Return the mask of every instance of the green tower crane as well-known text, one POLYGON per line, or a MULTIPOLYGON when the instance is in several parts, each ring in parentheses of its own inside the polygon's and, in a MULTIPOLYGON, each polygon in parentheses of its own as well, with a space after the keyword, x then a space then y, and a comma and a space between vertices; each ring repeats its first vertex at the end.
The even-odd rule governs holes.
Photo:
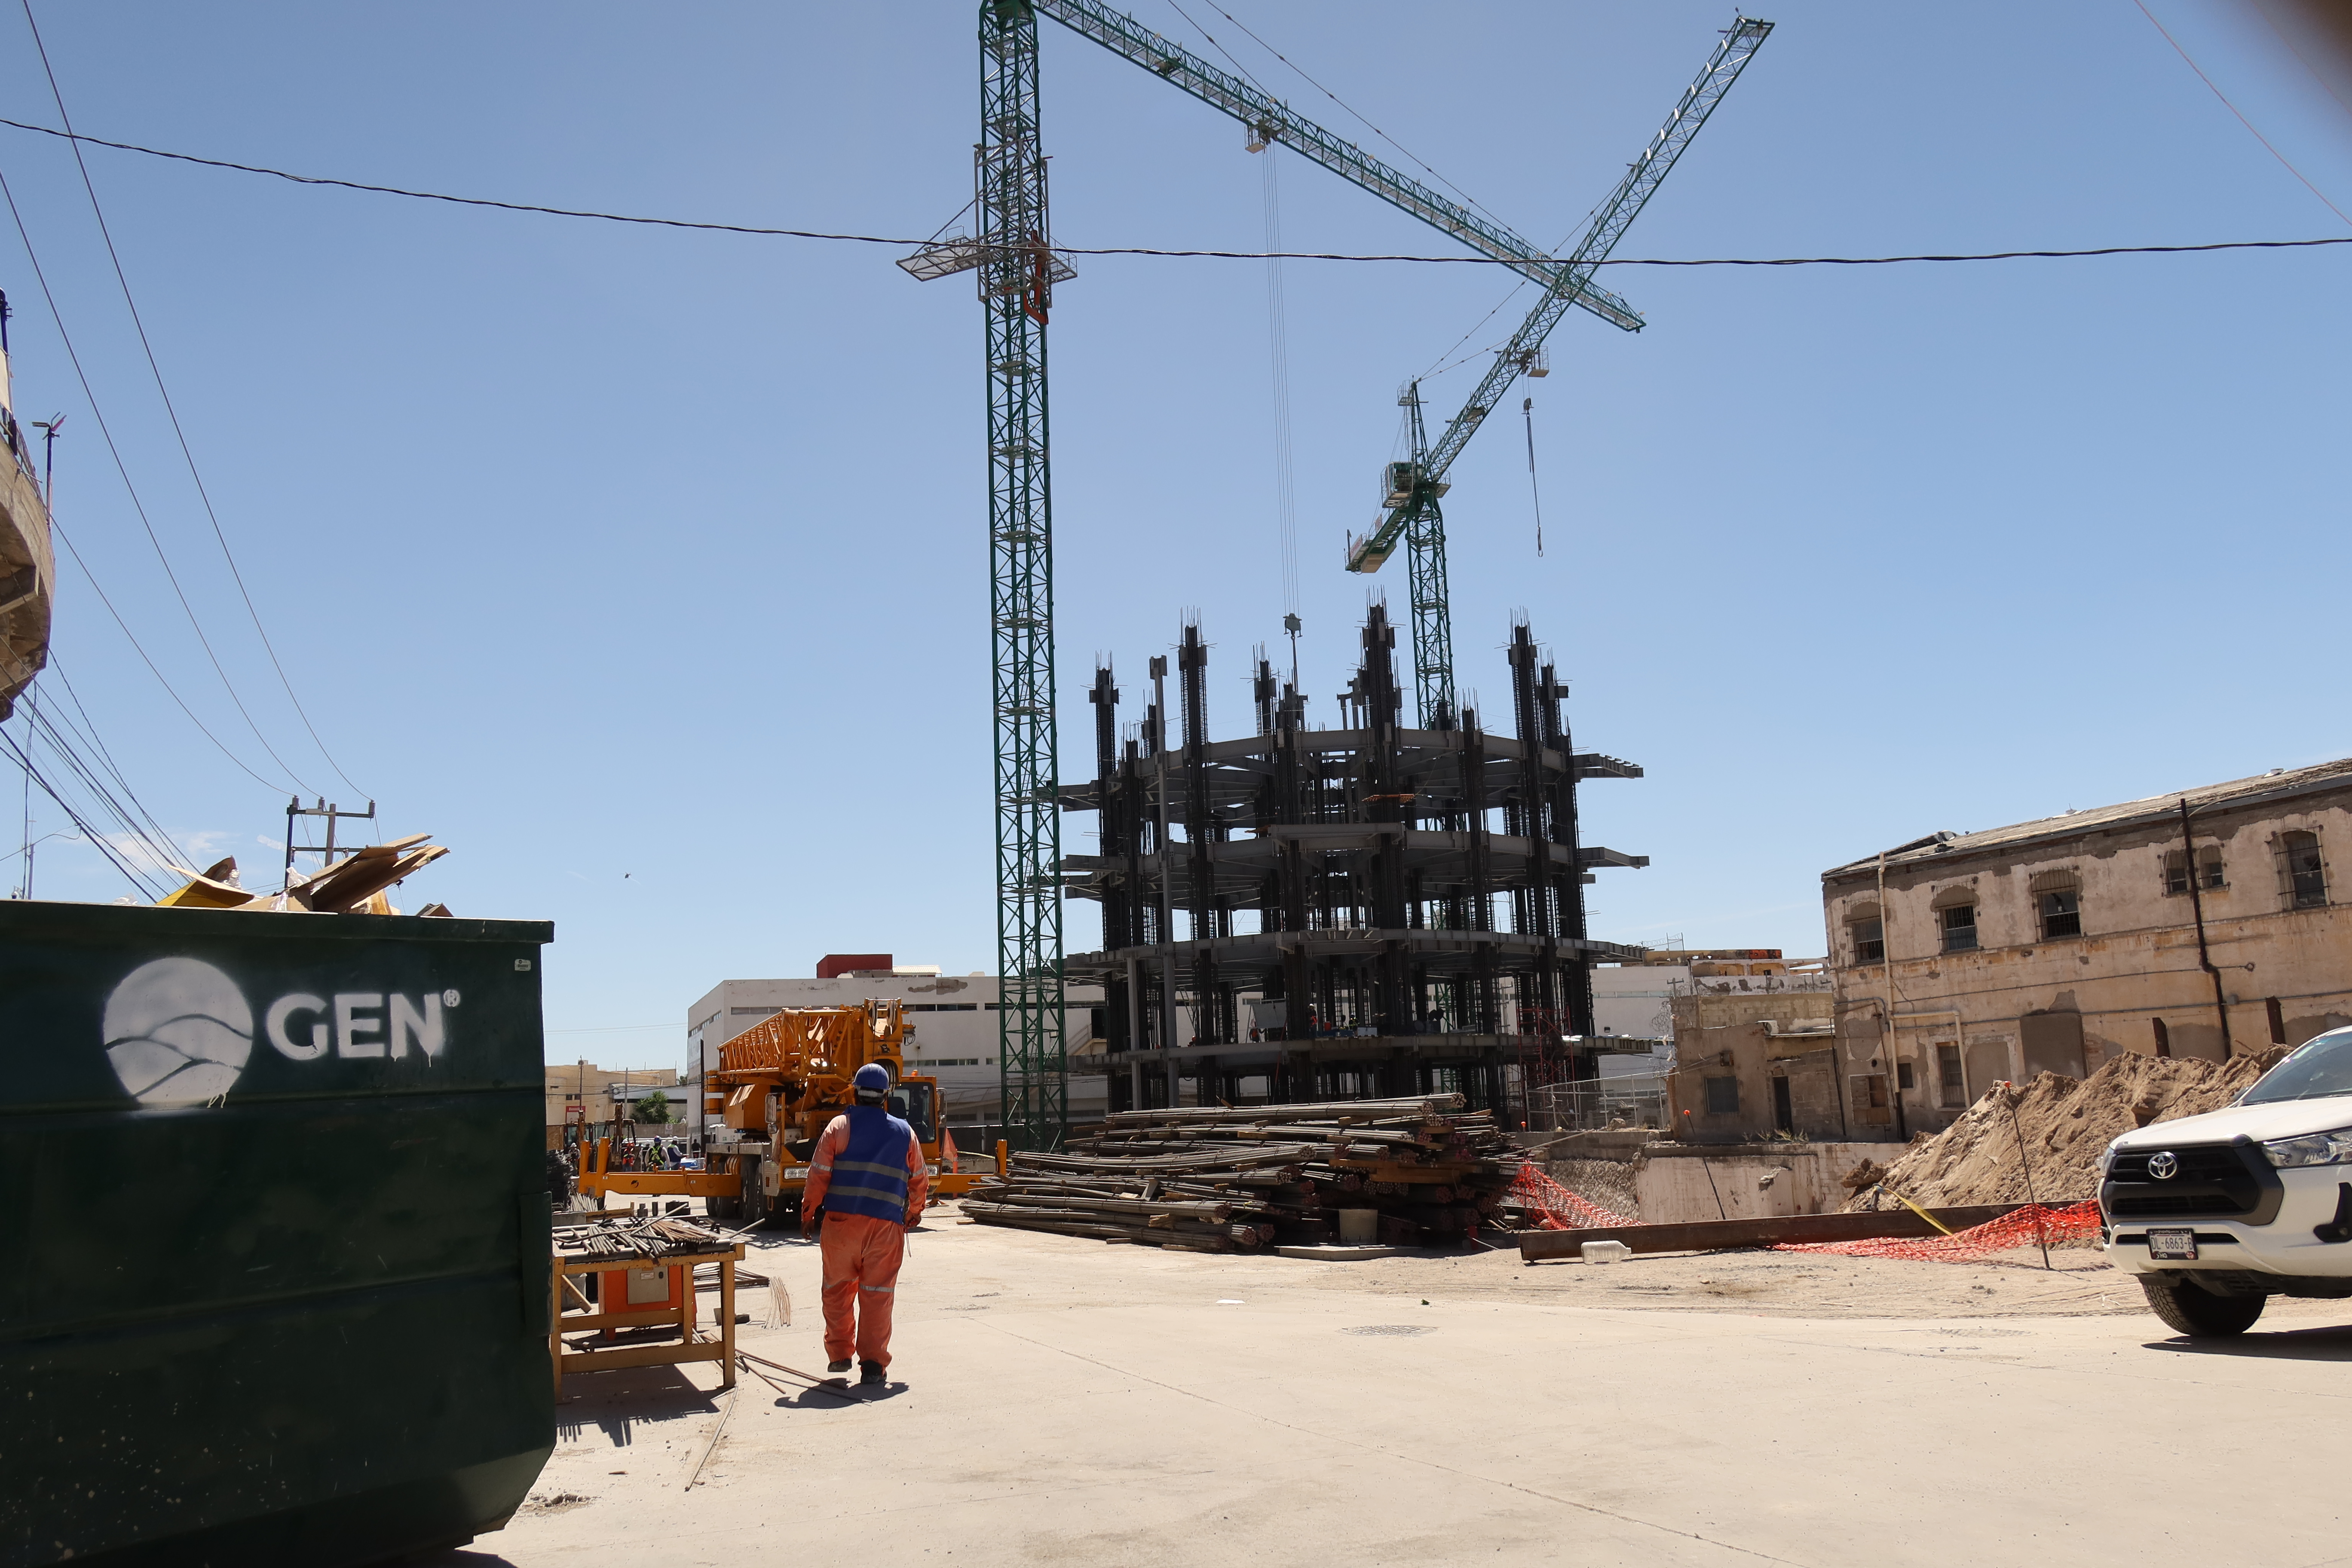
POLYGON ((1466 401, 1433 446, 1426 438, 1417 381, 1399 401, 1408 408, 1412 457, 1384 469, 1383 518, 1368 536, 1349 541, 1348 568, 1357 573, 1375 573, 1402 542, 1407 549, 1417 700, 1421 722, 1426 727, 1454 709, 1449 586, 1440 497, 1447 491, 1446 472, 1511 384, 1522 374, 1544 374, 1544 340, 1572 305, 1581 302, 1593 272, 1611 252, 1774 26, 1740 15, 1724 35, 1664 123, 1599 210, 1585 235, 1466 401))
MULTIPOLYGON (((1593 280, 1593 267, 1558 260, 1499 224, 1469 211, 1097 0, 981 0, 982 137, 975 154, 975 233, 931 242, 899 264, 919 280, 975 270, 986 319, 991 612, 1003 1115, 1008 1139, 1029 1150, 1056 1147, 1067 1124, 1054 660, 1046 333, 1053 286, 1073 275, 1052 249, 1045 159, 1040 140, 1037 17, 1049 17, 1237 120, 1255 149, 1279 143, 1507 266, 1543 289, 1546 306, 1583 309, 1624 331, 1639 331, 1643 320, 1625 301, 1593 280)), ((1435 557, 1443 595, 1442 537, 1435 557)))

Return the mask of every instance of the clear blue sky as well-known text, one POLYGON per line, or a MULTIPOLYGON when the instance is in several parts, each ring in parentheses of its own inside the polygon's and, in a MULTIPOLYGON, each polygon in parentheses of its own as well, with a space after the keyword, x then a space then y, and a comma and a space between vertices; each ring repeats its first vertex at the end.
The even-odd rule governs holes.
MULTIPOLYGON (((320 190, 95 149, 89 164, 188 437, 264 619, 347 784, 308 742, 243 614, 156 399, 64 145, 0 128, 0 160, 146 508, 274 762, 205 664, 112 469, 13 231, 0 227, 22 414, 63 412, 58 515, 157 662, 259 784, 195 732, 69 565, 58 591, 58 656, 141 798, 196 854, 275 868, 287 788, 383 803, 385 834, 430 830, 456 851, 396 895, 475 915, 548 918, 551 1054, 670 1064, 685 1005, 724 976, 807 973, 823 952, 881 950, 957 972, 992 968, 980 315, 967 280, 916 285, 882 248, 628 228, 320 190)), ((2347 250, 1871 269, 1614 270, 1606 280, 1649 316, 1638 337, 1570 319, 1535 395, 1549 551, 1535 557, 1518 422, 1496 420, 1457 468, 1448 510, 1462 679, 1501 696, 1508 617, 1523 607, 1571 678, 1579 742, 1642 762, 1650 776, 1587 791, 1590 837, 1654 859, 1593 889, 1598 936, 1820 951, 1819 871, 1927 830, 1973 828, 2346 753, 2327 584, 2344 574, 2347 250)), ((978 70, 971 6, 52 4, 39 11, 68 106, 84 132, 306 173, 561 205, 895 235, 928 235, 969 198, 978 70)), ((1775 0, 1777 32, 1620 250, 1637 257, 1861 254, 2315 237, 2347 230, 2214 97, 2130 0, 1966 6, 1775 0)), ((1248 652, 1279 625, 1265 272, 1260 263, 1097 258, 1058 293, 1053 331, 1064 776, 1088 767, 1090 655, 1115 652, 1132 703, 1187 607, 1203 616, 1221 731, 1246 723, 1248 652)), ((1324 5, 1226 0, 1226 8, 1520 231, 1546 244, 1571 232, 1654 131, 1730 15, 1720 4, 1324 5)), ((1288 343, 1310 716, 1329 720, 1368 589, 1403 598, 1402 563, 1371 582, 1339 570, 1342 534, 1370 521, 1402 380, 1439 359, 1507 289, 1492 269, 1289 264, 1288 343)), ((1049 24, 1043 68, 1057 237, 1068 244, 1257 247, 1262 168, 1232 122, 1049 24)), ((2149 0, 2201 66, 2311 182, 2352 211, 2352 121, 2249 9, 2149 0)), ((1295 248, 1443 251, 1442 237, 1295 161, 1280 170, 1284 237, 1295 248)), ((1309 117, 1397 157, 1215 16, 1184 0, 1258 77, 1309 117)), ((0 114, 56 121, 23 22, 0 16, 0 114)), ((84 847, 51 841, 38 859, 42 897, 111 900, 128 889, 84 847)), ((1144 21, 1206 53, 1170 0, 1142 0, 1144 21)), ((1467 393, 1477 362, 1431 386, 1441 414, 1467 393)), ((1071 907, 1072 945, 1097 939, 1093 906, 1071 907)))

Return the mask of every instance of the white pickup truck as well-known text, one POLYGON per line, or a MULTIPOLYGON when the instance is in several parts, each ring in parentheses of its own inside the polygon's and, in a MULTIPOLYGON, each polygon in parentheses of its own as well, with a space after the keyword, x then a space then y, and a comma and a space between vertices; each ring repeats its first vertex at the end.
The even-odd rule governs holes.
POLYGON ((2271 1295, 2352 1299, 2352 1027, 2315 1036, 2224 1110, 2143 1127, 2116 1139, 2102 1157, 2099 1195, 2105 1246, 2116 1268, 2138 1276, 2151 1309, 2174 1331, 2198 1337, 2241 1334, 2258 1319, 2271 1295))

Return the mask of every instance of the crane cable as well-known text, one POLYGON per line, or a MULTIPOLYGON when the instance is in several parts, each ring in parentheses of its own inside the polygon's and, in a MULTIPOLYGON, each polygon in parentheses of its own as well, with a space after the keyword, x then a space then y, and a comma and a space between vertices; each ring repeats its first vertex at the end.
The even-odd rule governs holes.
POLYGON ((1545 554, 1542 521, 1532 425, 1532 397, 1523 397, 1523 416, 1526 427, 1528 463, 1534 511, 1536 554, 1539 559, 1545 554))
POLYGON ((1273 421, 1274 470, 1282 580, 1283 607, 1286 615, 1295 616, 1300 609, 1291 405, 1287 358, 1286 299, 1280 249, 1279 184, 1276 164, 1277 148, 1270 144, 1263 150, 1262 191, 1267 250, 1266 284, 1273 421))

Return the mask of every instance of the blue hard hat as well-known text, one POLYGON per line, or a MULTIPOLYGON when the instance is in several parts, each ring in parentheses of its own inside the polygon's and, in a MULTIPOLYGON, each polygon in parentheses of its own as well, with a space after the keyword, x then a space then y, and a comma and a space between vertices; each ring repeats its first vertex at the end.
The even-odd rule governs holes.
POLYGON ((870 1063, 858 1068, 853 1078, 853 1089, 861 1094, 887 1095, 891 1084, 891 1079, 887 1069, 879 1064, 870 1063))

